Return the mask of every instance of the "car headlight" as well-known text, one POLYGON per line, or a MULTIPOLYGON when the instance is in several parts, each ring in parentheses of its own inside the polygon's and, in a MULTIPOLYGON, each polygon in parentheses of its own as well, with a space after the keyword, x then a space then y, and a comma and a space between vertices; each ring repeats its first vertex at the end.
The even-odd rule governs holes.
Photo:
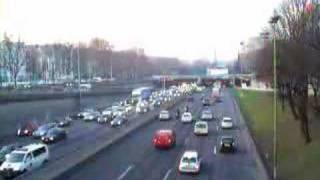
POLYGON ((55 139, 52 137, 48 138, 52 141, 55 139))
POLYGON ((118 121, 117 124, 120 125, 121 123, 122 122, 118 121))
POLYGON ((28 133, 30 132, 26 129, 25 131, 24 129, 24 133, 28 133))

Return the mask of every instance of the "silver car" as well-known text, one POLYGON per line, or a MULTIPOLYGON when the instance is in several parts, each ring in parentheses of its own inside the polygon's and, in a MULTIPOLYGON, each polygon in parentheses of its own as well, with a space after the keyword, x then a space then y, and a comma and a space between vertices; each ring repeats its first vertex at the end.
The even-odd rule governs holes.
POLYGON ((45 124, 39 127, 38 128, 37 130, 32 133, 34 134, 32 134, 34 138, 41 138, 41 137, 46 135, 47 132, 51 129, 58 126, 57 125, 56 123, 47 123, 49 124, 45 124))

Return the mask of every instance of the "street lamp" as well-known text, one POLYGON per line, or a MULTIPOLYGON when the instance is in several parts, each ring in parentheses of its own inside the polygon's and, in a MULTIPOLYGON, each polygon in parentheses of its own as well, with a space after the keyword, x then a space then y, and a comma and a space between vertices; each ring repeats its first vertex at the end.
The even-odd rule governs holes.
POLYGON ((273 30, 273 78, 273 86, 274 90, 273 97, 273 138, 273 179, 276 180, 277 178, 277 135, 276 137, 277 131, 277 74, 276 65, 277 61, 276 56, 276 44, 275 27, 280 17, 279 15, 273 15, 269 21, 269 22, 272 26, 273 30))
POLYGON ((79 99, 79 107, 81 111, 81 82, 80 67, 80 43, 78 43, 77 54, 77 62, 78 66, 77 69, 78 73, 77 71, 78 75, 78 83, 79 99))

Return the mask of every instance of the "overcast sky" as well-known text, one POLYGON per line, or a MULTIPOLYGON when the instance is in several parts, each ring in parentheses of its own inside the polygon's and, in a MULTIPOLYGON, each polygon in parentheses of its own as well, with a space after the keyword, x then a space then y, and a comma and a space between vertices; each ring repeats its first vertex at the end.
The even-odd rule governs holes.
POLYGON ((213 58, 215 49, 218 59, 230 60, 236 57, 240 42, 260 33, 262 28, 267 25, 267 21, 281 0, 0 0, 0 28, 1 34, 5 31, 15 37, 19 36, 25 41, 33 43, 39 43, 88 41, 91 37, 101 37, 108 40, 118 49, 137 47, 144 48, 148 55, 177 57, 184 59, 213 58))

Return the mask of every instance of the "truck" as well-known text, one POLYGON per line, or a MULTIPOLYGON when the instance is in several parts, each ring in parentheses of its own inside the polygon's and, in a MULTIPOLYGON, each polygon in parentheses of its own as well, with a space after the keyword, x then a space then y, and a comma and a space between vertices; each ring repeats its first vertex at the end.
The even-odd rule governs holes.
POLYGON ((131 95, 134 102, 137 103, 139 101, 146 100, 146 101, 150 99, 148 98, 152 95, 153 89, 152 87, 139 87, 141 88, 137 88, 132 91, 131 95))

